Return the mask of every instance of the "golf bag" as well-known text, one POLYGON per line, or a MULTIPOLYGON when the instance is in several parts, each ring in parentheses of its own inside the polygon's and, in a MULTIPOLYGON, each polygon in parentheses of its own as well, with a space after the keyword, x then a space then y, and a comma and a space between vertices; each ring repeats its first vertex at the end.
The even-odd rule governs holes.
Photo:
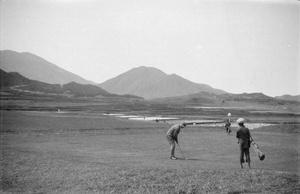
POLYGON ((251 141, 252 146, 251 146, 254 151, 260 160, 263 161, 265 157, 265 156, 259 149, 259 148, 258 144, 253 141, 251 141))

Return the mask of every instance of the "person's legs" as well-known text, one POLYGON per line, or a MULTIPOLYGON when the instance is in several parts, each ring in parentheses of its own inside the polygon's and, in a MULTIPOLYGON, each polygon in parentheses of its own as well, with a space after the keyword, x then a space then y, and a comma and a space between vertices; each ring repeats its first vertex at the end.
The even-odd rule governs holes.
POLYGON ((243 148, 240 148, 240 164, 242 169, 243 167, 243 165, 241 164, 245 163, 244 159, 244 155, 245 153, 243 148))
POLYGON ((167 135, 166 137, 170 145, 171 157, 171 159, 176 159, 175 154, 175 142, 173 138, 167 135))
POLYGON ((175 144, 176 143, 172 144, 170 148, 171 152, 171 157, 175 157, 175 152, 174 154, 175 150, 175 144))
POLYGON ((226 128, 226 134, 229 135, 230 134, 229 130, 230 130, 228 126, 226 128))
POLYGON ((249 148, 246 148, 245 151, 246 161, 248 164, 249 168, 251 168, 250 164, 251 160, 250 159, 250 155, 249 148))

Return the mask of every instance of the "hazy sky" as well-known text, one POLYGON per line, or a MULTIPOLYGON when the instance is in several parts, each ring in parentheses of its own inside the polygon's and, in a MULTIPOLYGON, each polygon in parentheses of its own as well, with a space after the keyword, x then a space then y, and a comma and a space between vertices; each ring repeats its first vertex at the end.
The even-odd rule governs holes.
POLYGON ((19 52, 31 52, 53 63, 86 79, 99 83, 103 82, 135 67, 144 66, 155 67, 169 74, 176 74, 196 83, 203 83, 232 93, 255 92, 262 92, 267 95, 272 96, 287 94, 295 95, 300 94, 299 78, 299 1, 260 1, 256 0, 248 1, 236 1, 166 0, 1 0, 1 50, 9 49, 19 52))

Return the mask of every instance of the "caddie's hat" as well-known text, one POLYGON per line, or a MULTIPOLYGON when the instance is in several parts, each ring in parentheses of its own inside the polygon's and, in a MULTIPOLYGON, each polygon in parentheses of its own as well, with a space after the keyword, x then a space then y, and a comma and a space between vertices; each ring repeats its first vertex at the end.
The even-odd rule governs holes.
POLYGON ((241 124, 245 123, 245 119, 243 118, 239 118, 236 122, 239 124, 241 124))

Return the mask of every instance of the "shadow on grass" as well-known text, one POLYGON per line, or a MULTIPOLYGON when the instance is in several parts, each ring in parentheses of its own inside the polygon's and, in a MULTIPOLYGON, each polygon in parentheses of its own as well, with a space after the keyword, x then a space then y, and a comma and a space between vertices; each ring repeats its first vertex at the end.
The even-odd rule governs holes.
POLYGON ((178 158, 178 160, 185 160, 196 161, 200 161, 200 159, 190 158, 178 158))

